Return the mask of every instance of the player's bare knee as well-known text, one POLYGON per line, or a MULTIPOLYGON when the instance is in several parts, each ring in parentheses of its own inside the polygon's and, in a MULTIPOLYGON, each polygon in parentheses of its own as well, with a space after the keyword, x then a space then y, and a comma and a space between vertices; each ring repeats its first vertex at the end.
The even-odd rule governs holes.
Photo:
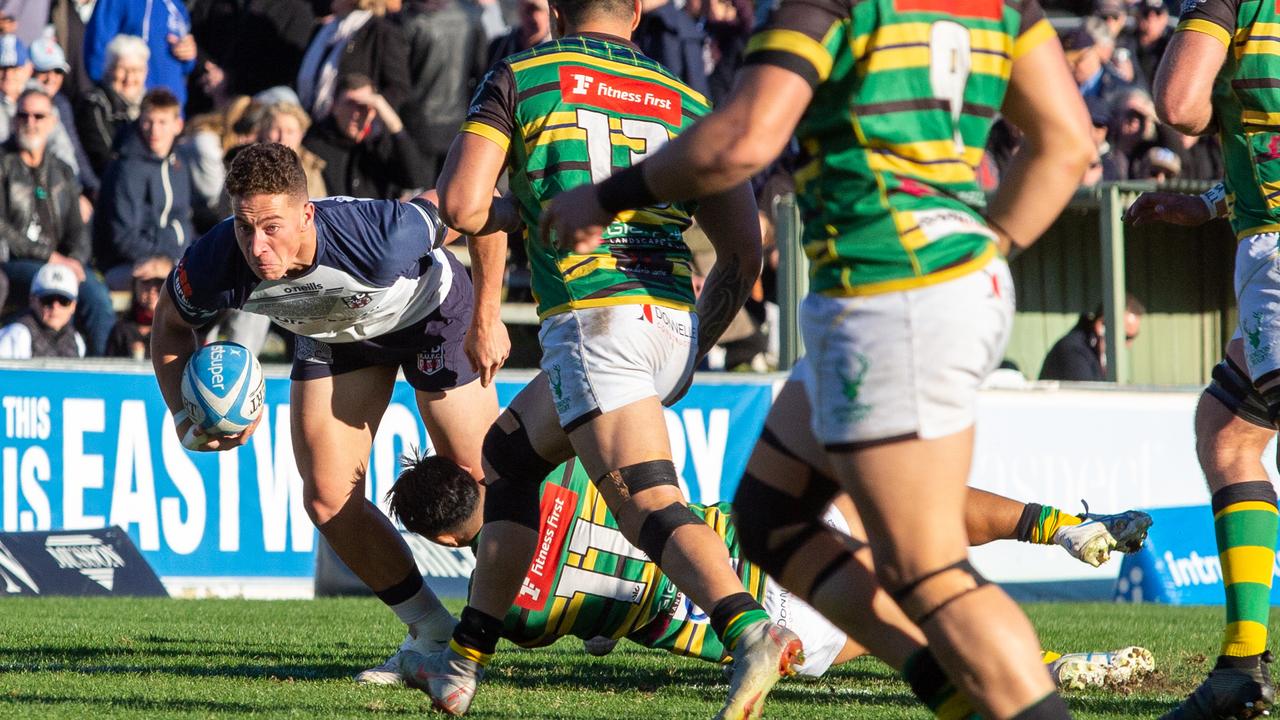
POLYGON ((947 607, 979 591, 990 583, 965 559, 921 574, 905 582, 899 580, 902 576, 900 569, 884 567, 877 562, 877 574, 885 588, 907 616, 918 626, 922 626, 934 619, 947 607))
POLYGON ((1241 390, 1229 382, 1230 377, 1218 368, 1215 371, 1214 381, 1202 396, 1196 410, 1195 423, 1197 457, 1210 487, 1216 489, 1230 483, 1260 477, 1265 471, 1262 465, 1262 455, 1275 432, 1261 416, 1265 411, 1261 397, 1253 389, 1241 390))
POLYGON ((318 528, 326 525, 346 509, 354 501, 364 503, 364 474, 362 469, 357 471, 355 479, 304 477, 303 488, 303 506, 312 522, 318 528))
POLYGON ((539 489, 543 480, 554 468, 555 464, 541 457, 533 447, 518 414, 509 409, 490 428, 484 439, 482 453, 486 471, 486 489, 484 505, 484 522, 511 521, 536 531, 539 525, 539 489))

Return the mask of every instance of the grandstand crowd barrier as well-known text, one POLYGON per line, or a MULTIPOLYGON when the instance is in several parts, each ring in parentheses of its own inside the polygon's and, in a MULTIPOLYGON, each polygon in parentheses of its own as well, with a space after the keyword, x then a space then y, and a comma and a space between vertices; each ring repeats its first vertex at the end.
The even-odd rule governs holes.
MULTIPOLYGON (((0 405, 4 435, 0 447, 0 532, 91 529, 122 526, 171 592, 180 595, 310 596, 318 539, 301 503, 301 486, 289 439, 287 367, 267 365, 266 414, 252 441, 234 452, 193 454, 181 449, 148 364, 77 361, 0 361, 0 405)), ((1079 511, 1082 498, 1097 512, 1206 504, 1209 500, 1194 457, 1191 416, 1198 393, 1189 389, 1129 390, 1107 385, 1062 387, 1049 383, 1013 390, 985 390, 979 398, 979 427, 972 485, 1022 499, 1079 511)), ((686 398, 665 413, 675 463, 690 500, 707 503, 731 498, 782 375, 700 374, 686 398)), ((1107 595, 1120 567, 1117 560, 1095 571, 1056 548, 1004 542, 975 549, 974 561, 990 578, 1059 596, 1084 588, 1107 595)), ((370 452, 368 494, 376 503, 396 479, 399 455, 427 443, 408 384, 400 381, 370 452)), ((499 400, 506 404, 532 375, 504 370, 498 383, 499 400)), ((457 580, 466 563, 443 555, 426 574, 457 580)), ((1213 534, 1208 514, 1201 525, 1177 531, 1213 534)))

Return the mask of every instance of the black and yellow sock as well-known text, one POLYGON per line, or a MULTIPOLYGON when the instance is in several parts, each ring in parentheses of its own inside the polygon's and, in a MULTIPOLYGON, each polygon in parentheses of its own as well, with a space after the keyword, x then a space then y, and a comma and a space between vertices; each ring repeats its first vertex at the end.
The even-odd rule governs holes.
POLYGON ((1026 504, 1016 527, 1016 537, 1018 541, 1040 544, 1054 544, 1053 535, 1060 527, 1082 524, 1083 519, 1054 507, 1035 503, 1026 504))
POLYGON ((720 639, 725 648, 731 651, 735 648, 738 640, 746 628, 759 621, 770 621, 769 617, 760 604, 746 591, 725 597, 716 604, 709 614, 709 620, 713 630, 720 639))
POLYGON ((947 677, 928 647, 921 649, 907 659, 903 671, 903 676, 910 686, 912 691, 933 713, 940 720, 978 720, 979 717, 968 700, 947 677))
POLYGON ((1277 497, 1274 489, 1269 481, 1252 481, 1225 486, 1213 494, 1212 505, 1217 543, 1226 597, 1226 624, 1221 654, 1230 657, 1247 657, 1259 655, 1266 650, 1269 601, 1276 547, 1278 522, 1277 497))
POLYGON ((496 645, 501 635, 503 624, 502 620, 495 618, 468 605, 462 612, 459 623, 455 628, 449 646, 454 652, 483 666, 487 664, 496 650, 496 645))

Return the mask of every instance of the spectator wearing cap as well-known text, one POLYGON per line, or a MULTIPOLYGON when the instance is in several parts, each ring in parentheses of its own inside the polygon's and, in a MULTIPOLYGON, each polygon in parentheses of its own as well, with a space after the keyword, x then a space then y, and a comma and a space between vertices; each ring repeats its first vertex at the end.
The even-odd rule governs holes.
POLYGON ((115 320, 108 292, 89 267, 90 244, 80 207, 80 187, 71 168, 47 149, 52 129, 56 125, 51 99, 43 90, 32 88, 24 92, 18 100, 14 134, 0 149, 0 259, 18 297, 27 292, 37 271, 47 263, 67 267, 78 281, 78 324, 88 333, 90 353, 99 356, 104 351, 107 335, 115 320))
POLYGON ((173 268, 174 262, 166 256, 151 256, 134 263, 132 275, 132 296, 129 310, 114 326, 108 339, 106 355, 112 357, 127 357, 139 360, 150 358, 150 335, 156 306, 166 278, 173 268))
POLYGON ((1063 40, 1063 47, 1069 67, 1083 97, 1096 97, 1108 99, 1128 85, 1108 66, 1105 61, 1110 58, 1115 43, 1104 31, 1096 28, 1092 31, 1087 27, 1079 27, 1069 33, 1063 40))
POLYGON ((64 83, 70 70, 63 50, 51 35, 46 34, 37 40, 29 49, 35 81, 52 97, 61 132, 56 132, 50 142, 50 150, 75 170, 80 184, 89 196, 96 195, 99 184, 98 178, 80 141, 72 104, 68 96, 63 93, 64 83))
POLYGON ((32 67, 27 47, 15 34, 0 35, 0 140, 8 138, 11 132, 10 124, 16 108, 17 99, 25 88, 32 75, 32 67))
POLYGON ((86 344, 71 322, 77 305, 77 280, 70 268, 62 264, 50 263, 41 267, 31 283, 28 309, 14 322, 0 329, 0 359, 26 359, 44 357, 78 358, 85 356, 86 344))
POLYGON ((1136 81, 1150 88, 1160 61, 1163 56, 1174 33, 1174 28, 1170 25, 1168 8, 1162 0, 1140 0, 1135 7, 1135 21, 1132 28, 1124 30, 1118 40, 1119 46, 1128 50, 1134 58, 1136 74, 1136 81))
POLYGON ((178 98, 181 107, 186 101, 187 78, 195 68, 197 47, 191 32, 191 20, 184 0, 98 0, 85 32, 85 64, 91 79, 101 82, 105 77, 108 67, 108 45, 119 35, 139 36, 150 50, 146 80, 148 89, 165 87, 178 98))
POLYGON ((177 260, 193 237, 192 214, 193 181, 190 160, 173 151, 184 125, 177 99, 169 90, 159 88, 147 93, 143 100, 139 120, 122 135, 118 156, 109 166, 105 174, 93 225, 94 256, 111 289, 125 290, 130 287, 134 262, 158 254, 177 260))
POLYGON ((1098 18, 1104 22, 1110 36, 1113 41, 1117 39, 1126 25, 1127 19, 1127 9, 1123 0, 1095 0, 1092 16, 1098 18))
POLYGON ((115 139, 121 134, 121 129, 138 117, 141 101, 145 93, 150 51, 143 39, 134 36, 122 35, 112 40, 106 49, 105 70, 101 81, 89 92, 83 96, 76 110, 76 122, 80 137, 94 173, 101 177, 112 157, 115 139))
POLYGON ((1168 147, 1160 146, 1153 146, 1148 148, 1135 167, 1135 177, 1142 179, 1151 179, 1162 183, 1180 176, 1182 169, 1182 163, 1177 153, 1168 147))

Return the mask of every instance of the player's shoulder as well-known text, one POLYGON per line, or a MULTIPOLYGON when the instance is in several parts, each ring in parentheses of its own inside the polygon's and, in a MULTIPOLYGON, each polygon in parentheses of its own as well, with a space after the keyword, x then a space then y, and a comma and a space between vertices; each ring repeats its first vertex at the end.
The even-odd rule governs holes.
POLYGON ((236 240, 234 224, 234 217, 228 217, 219 222, 191 245, 184 255, 183 261, 189 272, 199 273, 209 275, 222 273, 229 267, 239 264, 245 264, 236 240))
POLYGON ((438 237, 443 237, 443 227, 433 205, 422 199, 407 203, 396 200, 378 200, 343 197, 332 197, 314 201, 317 233, 320 247, 318 261, 367 282, 383 285, 417 267, 422 259, 432 251, 438 237))

